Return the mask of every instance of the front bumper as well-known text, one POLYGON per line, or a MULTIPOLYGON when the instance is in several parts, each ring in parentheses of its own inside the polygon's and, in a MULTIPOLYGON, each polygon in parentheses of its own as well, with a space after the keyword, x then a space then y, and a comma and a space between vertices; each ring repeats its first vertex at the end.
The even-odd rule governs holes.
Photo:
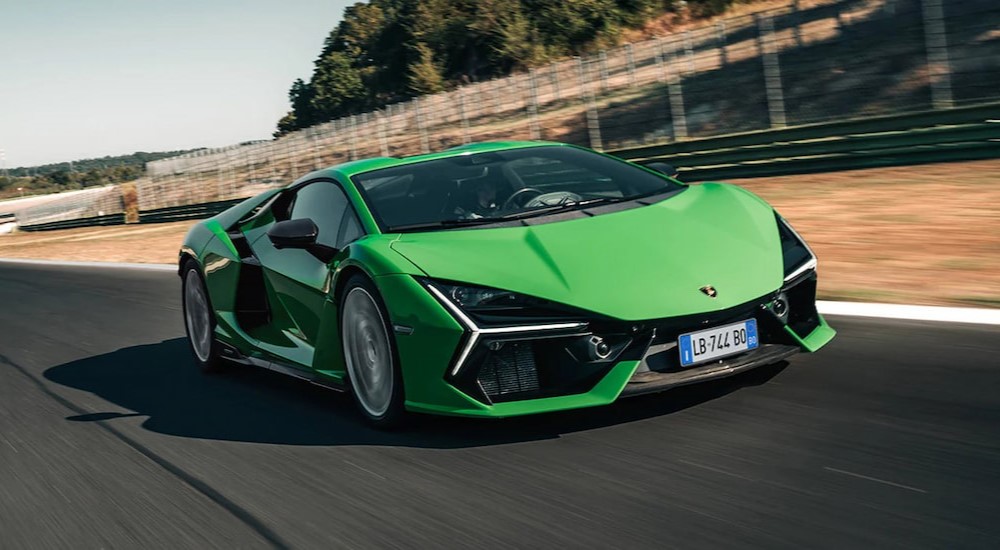
MULTIPOLYGON (((621 393, 619 397, 627 397, 663 391, 670 388, 726 377, 761 366, 775 363, 799 352, 799 347, 779 344, 765 344, 760 347, 745 353, 681 370, 661 372, 647 370, 634 373, 621 393)), ((672 351, 676 353, 676 348, 665 352, 672 351)))
POLYGON ((657 392, 678 386, 729 376, 757 367, 777 362, 801 351, 816 351, 836 334, 815 309, 815 277, 814 273, 772 293, 733 308, 694 315, 636 322, 624 322, 592 319, 582 328, 543 334, 525 332, 480 337, 457 374, 451 368, 468 340, 468 333, 441 304, 411 279, 392 277, 391 283, 404 285, 411 299, 406 300, 404 310, 394 309, 391 288, 387 300, 394 323, 406 324, 417 319, 420 324, 411 335, 397 336, 409 410, 437 414, 488 417, 509 417, 608 404, 621 397, 657 392), (680 368, 676 342, 680 334, 751 318, 757 319, 761 347, 744 353, 688 368, 680 368), (596 335, 612 347, 611 355, 603 359, 582 353, 583 344, 596 335), (780 296, 789 306, 783 316, 775 313, 773 305, 780 296), (420 299, 413 299, 413 293, 423 294, 420 299))

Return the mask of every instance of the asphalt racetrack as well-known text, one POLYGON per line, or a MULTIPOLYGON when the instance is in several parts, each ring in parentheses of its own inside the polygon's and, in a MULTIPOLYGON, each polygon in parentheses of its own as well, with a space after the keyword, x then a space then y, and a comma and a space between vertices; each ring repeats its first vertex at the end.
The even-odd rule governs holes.
POLYGON ((407 432, 387 435, 365 427, 348 397, 249 367, 214 377, 197 373, 183 338, 178 277, 172 273, 121 269, 0 264, 0 548, 366 548, 507 547, 530 548, 997 548, 1000 544, 1000 327, 830 317, 840 336, 822 352, 725 380, 622 401, 609 407, 503 421, 422 418, 407 432))

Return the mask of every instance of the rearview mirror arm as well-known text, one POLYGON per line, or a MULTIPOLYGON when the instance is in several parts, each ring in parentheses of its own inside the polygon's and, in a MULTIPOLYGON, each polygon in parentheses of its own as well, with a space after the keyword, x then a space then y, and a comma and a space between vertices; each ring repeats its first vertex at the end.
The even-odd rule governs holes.
POLYGON ((305 250, 325 264, 328 264, 340 251, 340 249, 317 243, 315 243, 305 247, 305 250))

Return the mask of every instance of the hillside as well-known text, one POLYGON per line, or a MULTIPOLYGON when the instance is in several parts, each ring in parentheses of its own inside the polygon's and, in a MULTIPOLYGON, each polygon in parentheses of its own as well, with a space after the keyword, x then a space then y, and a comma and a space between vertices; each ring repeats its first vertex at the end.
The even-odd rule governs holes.
POLYGON ((373 0, 347 7, 339 24, 331 31, 316 61, 310 80, 296 80, 288 93, 292 108, 278 123, 276 136, 343 116, 364 112, 411 97, 439 92, 463 83, 483 81, 573 55, 585 54, 672 27, 679 22, 718 15, 735 3, 749 3, 754 0, 511 0, 373 0))
POLYGON ((65 191, 134 180, 143 175, 145 163, 175 156, 198 150, 199 149, 159 152, 137 152, 126 155, 109 156, 28 167, 20 167, 7 170, 6 174, 0 173, 0 198, 16 196, 20 194, 32 194, 65 191))

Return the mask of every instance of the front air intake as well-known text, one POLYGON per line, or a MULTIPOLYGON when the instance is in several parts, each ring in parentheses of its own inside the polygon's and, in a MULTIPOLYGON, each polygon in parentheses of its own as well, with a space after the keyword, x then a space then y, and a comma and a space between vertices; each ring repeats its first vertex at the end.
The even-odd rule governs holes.
POLYGON ((490 350, 478 374, 478 381, 484 393, 494 401, 503 401, 505 397, 509 397, 528 392, 535 392, 539 390, 538 372, 536 366, 532 342, 498 342, 490 345, 490 350))

